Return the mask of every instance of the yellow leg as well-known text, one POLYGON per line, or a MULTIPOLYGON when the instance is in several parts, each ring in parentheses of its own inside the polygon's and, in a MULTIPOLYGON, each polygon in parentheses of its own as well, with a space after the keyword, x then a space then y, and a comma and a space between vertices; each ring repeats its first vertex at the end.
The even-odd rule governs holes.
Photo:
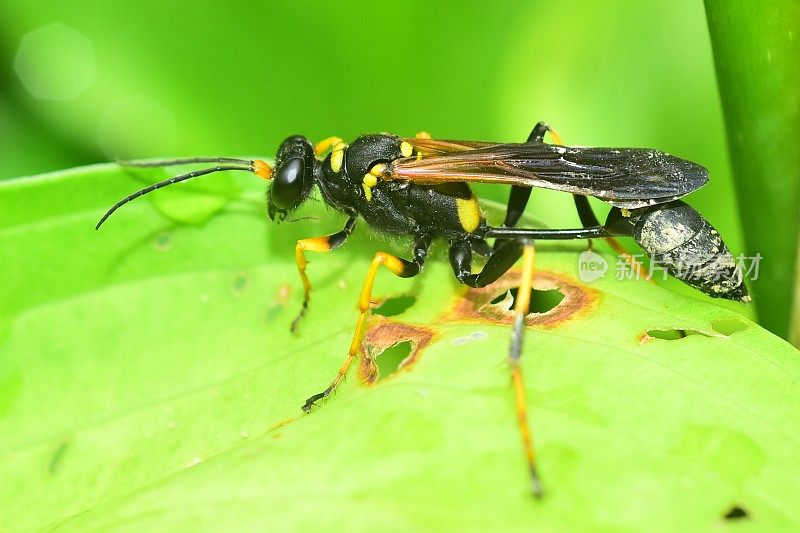
POLYGON ((551 137, 555 144, 559 145, 563 145, 563 141, 560 135, 553 129, 549 127, 548 126, 548 131, 551 137))
POLYGON ((333 136, 325 139, 321 141, 315 145, 315 152, 317 156, 321 156, 323 154, 332 147, 344 141, 339 137, 333 136))
POLYGON ((326 236, 302 239, 297 241, 295 251, 295 260, 304 290, 303 304, 301 310, 297 316, 293 321, 291 327, 291 332, 296 333, 299 324, 306 312, 309 304, 311 291, 311 285, 306 272, 308 262, 305 255, 305 251, 320 252, 328 252, 343 244, 354 228, 356 219, 355 217, 350 217, 342 230, 336 233, 326 236))
POLYGON ((303 285, 304 293, 303 303, 301 311, 293 321, 291 327, 292 332, 296 332, 299 323, 304 316, 310 300, 311 285, 306 272, 308 262, 305 256, 305 251, 322 252, 327 252, 331 250, 329 242, 329 236, 303 239, 297 241, 295 251, 295 259, 299 274, 303 285))
POLYGON ((431 135, 429 132, 425 131, 420 131, 414 136, 418 139, 431 139, 431 135))
MULTIPOLYGON (((618 240, 613 237, 607 237, 606 240, 613 250, 615 251, 629 263, 639 277, 649 280, 651 279, 647 271, 642 264, 629 254, 619 242, 618 240)), ((564 145, 561 136, 554 130, 548 126, 548 131, 556 145, 564 145)), ((590 239, 589 244, 591 250, 591 241, 590 239)))
POLYGON ((353 338, 346 358, 332 382, 323 392, 314 395, 307 400, 303 407, 303 411, 309 411, 316 402, 329 396, 345 377, 353 361, 359 353, 368 311, 370 307, 374 283, 378 270, 382 265, 400 277, 409 277, 415 275, 419 270, 419 265, 401 259, 383 252, 377 252, 373 259, 363 285, 358 302, 358 310, 359 314, 353 338))
POLYGON ((514 310, 514 321, 508 360, 511 374, 511 380, 515 395, 515 403, 518 425, 531 478, 531 489, 534 496, 540 498, 543 494, 543 488, 537 471, 535 450, 529 424, 523 377, 520 361, 525 329, 525 317, 529 311, 532 283, 535 267, 535 250, 531 241, 524 245, 522 258, 523 264, 519 287, 514 310))
POLYGON ((606 237, 606 241, 611 247, 615 251, 628 262, 637 275, 637 279, 641 278, 650 281, 652 281, 650 274, 644 267, 644 265, 638 261, 631 255, 628 252, 621 244, 618 240, 613 237, 606 237))

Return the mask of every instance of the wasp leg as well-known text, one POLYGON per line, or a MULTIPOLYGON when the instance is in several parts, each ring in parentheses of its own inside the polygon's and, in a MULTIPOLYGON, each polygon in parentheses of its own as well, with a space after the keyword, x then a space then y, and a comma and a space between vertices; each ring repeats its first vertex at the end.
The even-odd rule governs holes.
MULTIPOLYGON (((524 211, 530 195, 530 188, 512 186, 504 227, 514 227, 524 211)), ((585 228, 598 227, 600 223, 590 205, 587 197, 580 195, 572 195, 582 224, 585 228)), ((542 143, 547 132, 551 135, 555 143, 559 145, 563 144, 560 135, 544 122, 538 122, 531 131, 527 140, 528 143, 542 143)), ((642 264, 635 260, 622 246, 617 240, 610 236, 605 238, 613 249, 630 264, 639 276, 650 279, 642 264)), ((591 239, 588 247, 591 249, 591 239)))
MULTIPOLYGON (((573 198, 581 223, 585 228, 597 226, 600 226, 600 223, 593 211, 587 197, 582 195, 573 194, 573 198)), ((616 240, 611 237, 606 238, 613 248, 615 244, 621 249, 621 245, 616 240)), ((592 251, 592 240, 588 239, 588 249, 592 251)))
MULTIPOLYGON (((572 194, 577 211, 583 227, 588 228, 601 225, 593 211, 586 196, 572 194)), ((528 143, 542 143, 546 133, 549 131, 556 144, 563 144, 560 135, 544 122, 538 122, 534 127, 527 140, 528 143)), ((525 204, 519 206, 520 211, 524 210, 525 204)), ((505 223, 505 226, 510 227, 514 225, 505 223)), ((517 216, 517 220, 521 215, 521 211, 517 216)), ((514 192, 512 187, 512 193, 514 192)))
POLYGON ((530 197, 532 190, 530 187, 512 186, 509 195, 505 219, 502 226, 509 227, 514 227, 521 217, 524 212, 530 197))
POLYGON ((522 240, 512 239, 504 242, 490 254, 486 263, 480 273, 472 273, 472 242, 464 240, 452 243, 449 251, 451 266, 456 277, 461 283, 471 287, 478 288, 483 287, 495 281, 512 267, 522 254, 522 240))
POLYGON ((472 239, 470 240, 473 251, 478 254, 482 256, 486 257, 490 256, 492 252, 492 248, 484 238, 480 238, 478 239, 472 239))
POLYGON ((587 197, 585 196, 573 194, 574 203, 583 227, 589 227, 601 225, 593 211, 587 197))
MULTIPOLYGON (((510 228, 515 226, 521 217, 525 210, 533 188, 513 185, 510 190, 506 211, 506 215, 503 224, 504 227, 510 228)), ((497 239, 492 248, 499 249, 506 241, 502 239, 497 239)))
MULTIPOLYGON (((518 222, 524 212, 530 197, 532 189, 532 187, 512 186, 509 195, 505 219, 503 223, 504 227, 514 227, 518 222)), ((545 134, 549 131, 556 144, 562 144, 561 137, 547 123, 539 121, 533 128, 526 141, 528 143, 543 143, 545 134)), ((502 244, 502 242, 495 242, 495 248, 502 244)))
POLYGON ((303 304, 301 310, 291 324, 291 332, 296 333, 298 327, 307 310, 310 299, 311 285, 306 273, 306 270, 308 262, 305 256, 305 251, 322 252, 328 252, 342 245, 352 232, 355 226, 356 216, 351 216, 347 221, 343 229, 331 235, 319 237, 302 239, 297 241, 295 251, 295 258, 297 267, 303 284, 304 292, 303 304))
MULTIPOLYGON (((520 239, 563 240, 579 240, 606 237, 614 234, 618 235, 621 233, 613 233, 604 226, 593 226, 595 227, 568 229, 543 229, 521 228, 487 227, 484 234, 485 238, 520 239)), ((614 231, 621 231, 617 227, 614 231)))
POLYGON ((528 314, 534 269, 534 248, 532 240, 514 238, 506 241, 493 253, 480 273, 471 274, 471 250, 469 241, 455 242, 450 249, 451 265, 456 276, 462 283, 472 287, 482 287, 496 280, 512 266, 521 255, 523 259, 523 268, 514 308, 514 320, 508 358, 515 398, 515 403, 519 428, 531 478, 532 493, 538 498, 543 494, 541 482, 536 467, 536 456, 528 420, 527 405, 521 368, 519 364, 525 331, 525 316, 528 314))
MULTIPOLYGON (((632 256, 621 244, 616 238, 609 236, 605 238, 607 242, 615 252, 627 262, 640 278, 651 279, 651 277, 643 265, 632 256)), ((587 228, 601 225, 593 211, 587 197, 580 195, 573 195, 574 200, 582 225, 587 228)), ((591 250, 591 239, 589 245, 591 250)))
POLYGON ((410 261, 382 252, 376 253, 372 261, 362 288, 358 304, 359 315, 351 344, 346 358, 332 382, 323 392, 315 394, 307 399, 302 409, 307 412, 319 401, 328 397, 345 377, 350 366, 359 352, 361 344, 365 322, 370 305, 375 278, 380 267, 384 266, 399 277, 408 278, 418 275, 423 267, 431 241, 430 235, 419 235, 416 240, 414 248, 414 258, 410 261))
MULTIPOLYGON (((578 214, 582 224, 586 228, 597 226, 601 225, 594 213, 586 196, 572 194, 578 214)), ((527 140, 528 143, 542 143, 546 133, 549 132, 557 144, 563 144, 560 135, 544 122, 538 122, 531 131, 527 140)), ((519 210, 524 210, 525 206, 524 203, 519 210)), ((503 224, 510 227, 514 224, 503 224)), ((517 218, 521 216, 521 211, 517 218)))
POLYGON ((539 143, 543 142, 544 136, 548 131, 556 145, 564 145, 561 136, 545 122, 540 121, 533 128, 526 142, 531 143, 539 143))
MULTIPOLYGON (((527 205, 532 189, 531 187, 512 186, 510 191, 505 220, 503 225, 507 227, 512 227, 516 225, 523 213, 527 205)), ((541 121, 536 124, 527 138, 526 142, 535 144, 542 143, 546 133, 550 132, 557 144, 561 144, 561 137, 547 124, 541 121)))
MULTIPOLYGON (((572 194, 578 214, 582 224, 586 228, 593 227, 601 225, 594 213, 586 196, 572 194)), ((557 144, 563 144, 560 135, 544 122, 538 122, 532 130, 527 140, 528 143, 542 143, 546 133, 549 132, 557 144)), ((510 224, 503 224, 510 227, 510 224)), ((524 205, 520 208, 524 210, 524 205)))
POLYGON ((520 283, 514 307, 514 320, 508 358, 512 383, 515 395, 515 402, 519 428, 531 479, 531 489, 534 497, 541 498, 543 494, 543 487, 537 470, 536 455, 528 418, 527 405, 522 370, 520 365, 525 329, 525 317, 529 311, 531 291, 535 265, 535 251, 533 242, 525 240, 523 244, 523 262, 520 283))

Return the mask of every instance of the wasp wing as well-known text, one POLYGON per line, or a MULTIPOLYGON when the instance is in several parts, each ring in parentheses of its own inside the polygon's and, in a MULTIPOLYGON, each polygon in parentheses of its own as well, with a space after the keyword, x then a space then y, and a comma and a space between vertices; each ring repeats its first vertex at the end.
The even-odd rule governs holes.
POLYGON ((415 153, 425 157, 441 155, 457 152, 462 152, 499 144, 495 142, 474 141, 452 140, 446 140, 423 138, 404 138, 403 140, 407 142, 413 146, 415 153))
POLYGON ((631 209, 670 201, 685 195, 703 186, 708 180, 707 170, 702 166, 656 150, 635 148, 629 149, 568 147, 541 143, 480 145, 484 143, 458 144, 454 141, 435 141, 428 150, 439 155, 425 156, 424 147, 419 150, 423 156, 398 159, 389 164, 384 175, 387 179, 404 180, 416 183, 432 185, 453 182, 478 182, 546 188, 588 196, 594 196, 615 206, 631 209), (441 143, 452 144, 451 151, 444 151, 441 143))

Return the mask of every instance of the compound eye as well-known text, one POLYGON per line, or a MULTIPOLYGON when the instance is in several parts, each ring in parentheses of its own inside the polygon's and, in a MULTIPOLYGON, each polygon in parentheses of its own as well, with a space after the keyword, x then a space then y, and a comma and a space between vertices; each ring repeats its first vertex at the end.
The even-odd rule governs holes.
POLYGON ((276 155, 276 165, 281 166, 286 161, 294 157, 300 157, 309 154, 313 157, 313 148, 308 140, 298 134, 285 139, 281 144, 276 155))
POLYGON ((305 165, 302 158, 296 157, 286 161, 281 165, 273 179, 273 183, 271 193, 271 199, 275 206, 281 209, 287 210, 296 206, 301 200, 303 193, 303 182, 305 170, 305 165))

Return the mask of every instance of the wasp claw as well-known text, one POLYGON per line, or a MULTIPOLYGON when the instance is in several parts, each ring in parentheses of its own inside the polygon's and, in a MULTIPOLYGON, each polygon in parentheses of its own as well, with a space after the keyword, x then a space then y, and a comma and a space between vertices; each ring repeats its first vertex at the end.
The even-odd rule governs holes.
POLYGON ((290 332, 294 335, 298 335, 299 326, 305 316, 307 308, 307 304, 308 303, 304 302, 303 306, 297 316, 293 320, 290 327, 290 332))
POLYGON ((542 499, 544 495, 544 489, 542 484, 541 479, 538 475, 536 469, 531 469, 531 492, 534 497, 538 500, 542 499))
POLYGON ((293 335, 297 336, 298 334, 300 317, 296 317, 292 322, 290 327, 290 331, 293 335))
POLYGON ((302 410, 307 413, 316 405, 316 402, 326 397, 328 395, 324 392, 322 393, 318 393, 313 395, 305 401, 304 405, 302 406, 302 410))

